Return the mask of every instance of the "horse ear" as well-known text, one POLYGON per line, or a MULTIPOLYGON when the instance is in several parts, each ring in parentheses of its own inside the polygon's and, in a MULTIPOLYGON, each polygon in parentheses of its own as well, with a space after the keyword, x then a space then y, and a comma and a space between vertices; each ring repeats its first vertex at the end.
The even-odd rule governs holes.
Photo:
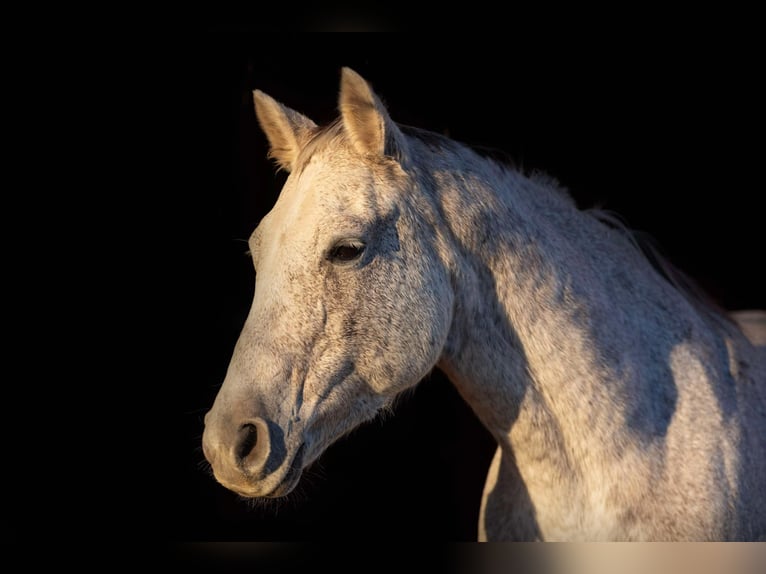
POLYGON ((342 67, 341 84, 339 98, 339 106, 344 127, 346 132, 357 151, 362 154, 378 156, 389 155, 401 160, 405 147, 404 137, 389 115, 385 107, 364 78, 348 67, 342 67))
POLYGON ((260 90, 254 90, 253 95, 256 115, 259 123, 265 134, 270 145, 268 156, 276 161, 279 167, 288 172, 292 171, 300 151, 313 134, 317 127, 314 122, 302 114, 280 103, 260 90))

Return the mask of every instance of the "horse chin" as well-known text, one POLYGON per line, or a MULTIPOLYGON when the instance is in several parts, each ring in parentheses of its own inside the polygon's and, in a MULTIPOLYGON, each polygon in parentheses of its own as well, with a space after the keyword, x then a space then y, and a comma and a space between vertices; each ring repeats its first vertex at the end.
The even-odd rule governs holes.
POLYGON ((287 496, 291 492, 292 492, 297 485, 300 479, 301 471, 298 471, 294 477, 290 478, 288 477, 282 482, 271 492, 262 496, 264 498, 279 498, 287 496))
POLYGON ((240 475, 236 481, 228 480, 219 474, 215 474, 217 481, 226 488, 245 498, 255 499, 262 498, 278 498, 286 496, 296 487, 300 480, 304 467, 304 444, 298 450, 285 471, 280 471, 264 478, 246 478, 240 475), (282 477, 278 476, 283 472, 282 477))
POLYGON ((299 482, 303 471, 303 463, 304 444, 299 449, 283 479, 280 482, 271 492, 261 496, 268 498, 279 498, 287 495, 292 492, 299 482))
MULTIPOLYGON (((257 497, 264 498, 279 498, 287 495, 294 490, 300 480, 304 466, 303 463, 305 448, 305 444, 302 444, 293 458, 284 476, 276 486, 269 492, 257 495, 257 497)), ((252 494, 242 494, 245 496, 254 497, 252 494)))

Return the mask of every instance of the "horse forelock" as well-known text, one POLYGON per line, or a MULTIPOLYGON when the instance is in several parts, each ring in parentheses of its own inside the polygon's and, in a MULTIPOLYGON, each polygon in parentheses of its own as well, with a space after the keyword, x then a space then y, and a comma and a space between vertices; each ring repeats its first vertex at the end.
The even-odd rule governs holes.
POLYGON ((297 160, 295 170, 298 174, 302 171, 313 156, 320 150, 331 146, 335 147, 339 146, 348 147, 350 143, 344 131, 341 118, 337 118, 330 123, 320 127, 305 144, 300 153, 297 160))

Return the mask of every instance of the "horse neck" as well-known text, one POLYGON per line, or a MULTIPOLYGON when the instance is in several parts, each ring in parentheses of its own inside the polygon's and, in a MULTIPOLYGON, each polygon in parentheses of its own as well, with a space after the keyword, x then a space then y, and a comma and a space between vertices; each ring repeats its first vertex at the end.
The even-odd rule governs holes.
POLYGON ((698 326, 689 303, 657 274, 620 231, 605 226, 588 213, 578 210, 570 198, 548 181, 531 178, 488 162, 485 170, 474 160, 473 169, 461 174, 438 172, 435 201, 448 230, 442 238, 444 256, 452 275, 456 295, 452 329, 439 365, 501 445, 511 441, 532 444, 532 434, 546 450, 563 441, 586 445, 599 433, 612 438, 609 444, 627 428, 650 439, 667 426, 676 391, 658 357, 665 357, 698 326))

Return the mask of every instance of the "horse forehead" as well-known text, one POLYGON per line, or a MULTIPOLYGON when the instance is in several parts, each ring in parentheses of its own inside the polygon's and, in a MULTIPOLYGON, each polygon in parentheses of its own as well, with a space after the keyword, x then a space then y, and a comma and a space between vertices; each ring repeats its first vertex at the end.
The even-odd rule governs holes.
POLYGON ((323 207, 327 209, 349 211, 361 211, 370 208, 370 199, 374 196, 375 176, 373 166, 357 156, 342 149, 333 154, 331 150, 312 156, 298 174, 296 185, 298 194, 315 194, 318 207, 323 207))
POLYGON ((326 225, 344 216, 355 217, 363 217, 375 211, 377 203, 375 196, 375 177, 372 170, 361 161, 354 161, 342 156, 333 158, 323 154, 308 162, 300 171, 289 177, 269 219, 269 225, 279 229, 290 228, 294 229, 300 234, 307 232, 315 225, 326 225))

